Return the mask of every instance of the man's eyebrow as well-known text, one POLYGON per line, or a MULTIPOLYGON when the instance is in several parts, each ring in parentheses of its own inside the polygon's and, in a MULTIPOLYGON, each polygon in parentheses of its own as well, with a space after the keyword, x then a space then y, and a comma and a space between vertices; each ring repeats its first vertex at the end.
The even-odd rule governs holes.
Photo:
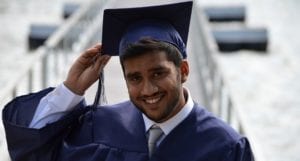
POLYGON ((131 77, 140 75, 140 73, 138 72, 129 72, 131 73, 126 73, 125 77, 126 76, 127 77, 131 77))
POLYGON ((167 70, 166 69, 166 68, 162 66, 160 66, 153 68, 149 69, 150 72, 157 71, 167 70))
MULTIPOLYGON (((162 66, 156 66, 158 67, 154 67, 148 70, 148 72, 152 72, 166 70, 166 68, 162 66)), ((125 74, 126 77, 129 77, 141 75, 141 73, 137 71, 135 72, 130 72, 125 74)))

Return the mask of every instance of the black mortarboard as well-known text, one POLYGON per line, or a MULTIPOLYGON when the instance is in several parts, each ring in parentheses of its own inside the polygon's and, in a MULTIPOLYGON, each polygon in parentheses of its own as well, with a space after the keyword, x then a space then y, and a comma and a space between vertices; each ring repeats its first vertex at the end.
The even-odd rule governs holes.
POLYGON ((153 38, 153 39, 170 43, 177 47, 182 54, 185 59, 186 57, 186 46, 188 35, 192 6, 193 2, 191 1, 185 2, 165 5, 144 7, 134 8, 110 9, 106 9, 104 12, 102 36, 103 52, 104 54, 115 55, 119 55, 126 46, 131 43, 137 42, 140 38, 144 37, 153 38))

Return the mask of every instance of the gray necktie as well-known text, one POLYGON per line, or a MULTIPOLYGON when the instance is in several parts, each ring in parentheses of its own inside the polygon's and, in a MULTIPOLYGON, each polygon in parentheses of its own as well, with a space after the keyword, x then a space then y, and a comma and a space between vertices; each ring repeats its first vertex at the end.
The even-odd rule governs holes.
POLYGON ((156 146, 157 142, 162 135, 163 135, 163 131, 161 130, 159 126, 155 125, 153 125, 149 130, 148 145, 149 153, 149 157, 151 157, 156 148, 156 146))

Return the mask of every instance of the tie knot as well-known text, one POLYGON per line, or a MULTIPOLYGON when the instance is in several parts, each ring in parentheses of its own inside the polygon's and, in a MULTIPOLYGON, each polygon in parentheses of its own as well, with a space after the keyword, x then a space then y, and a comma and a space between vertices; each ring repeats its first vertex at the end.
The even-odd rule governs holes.
POLYGON ((160 138, 163 133, 163 132, 159 126, 155 125, 153 125, 149 130, 149 138, 148 142, 151 143, 156 143, 159 138, 160 138))
POLYGON ((156 144, 159 139, 163 134, 163 132, 159 126, 155 125, 153 125, 149 130, 148 146, 149 150, 149 156, 151 156, 153 152, 156 148, 156 144))

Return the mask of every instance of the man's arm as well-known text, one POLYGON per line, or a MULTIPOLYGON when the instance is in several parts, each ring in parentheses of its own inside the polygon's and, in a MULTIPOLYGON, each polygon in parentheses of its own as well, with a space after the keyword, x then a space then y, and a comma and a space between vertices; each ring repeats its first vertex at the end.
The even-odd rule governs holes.
POLYGON ((223 160, 226 161, 253 161, 255 160, 248 139, 243 137, 243 138, 240 139, 235 143, 231 146, 231 150, 227 157, 223 160))
POLYGON ((35 160, 51 161, 55 158, 63 137, 65 133, 69 131, 68 127, 77 122, 79 117, 86 112, 85 106, 82 100, 82 96, 88 87, 90 87, 98 78, 100 72, 108 61, 110 56, 100 55, 101 49, 101 45, 97 45, 82 53, 72 66, 70 70, 67 78, 63 85, 58 86, 56 89, 48 88, 35 93, 17 97, 5 106, 2 113, 2 117, 6 135, 7 144, 10 156, 13 161, 37 161, 35 160), (29 128, 27 127, 35 127, 40 129, 29 128), (61 117, 66 114, 66 117, 61 117))
POLYGON ((97 81, 101 72, 107 63, 109 61, 110 57, 109 55, 101 55, 101 45, 99 44, 85 51, 75 62, 70 69, 67 78, 64 82, 64 85, 74 93, 78 95, 84 95, 85 91, 94 83, 97 81))
POLYGON ((77 95, 64 86, 64 84, 61 84, 51 92, 41 99, 41 100, 37 108, 33 118, 29 126, 30 128, 34 128, 39 129, 45 126, 46 124, 54 122, 58 120, 63 116, 69 111, 70 111, 79 103, 83 100, 83 96, 77 95))
POLYGON ((38 129, 43 127, 47 124, 54 122, 58 120, 65 114, 73 109, 77 104, 83 100, 83 95, 88 88, 98 79, 100 71, 102 70, 107 63, 109 61, 110 57, 106 55, 100 55, 101 49, 101 45, 95 45, 95 46, 85 51, 75 62, 72 66, 64 83, 60 85, 46 96, 42 98, 39 104, 32 120, 29 126, 31 128, 36 128, 38 129))

